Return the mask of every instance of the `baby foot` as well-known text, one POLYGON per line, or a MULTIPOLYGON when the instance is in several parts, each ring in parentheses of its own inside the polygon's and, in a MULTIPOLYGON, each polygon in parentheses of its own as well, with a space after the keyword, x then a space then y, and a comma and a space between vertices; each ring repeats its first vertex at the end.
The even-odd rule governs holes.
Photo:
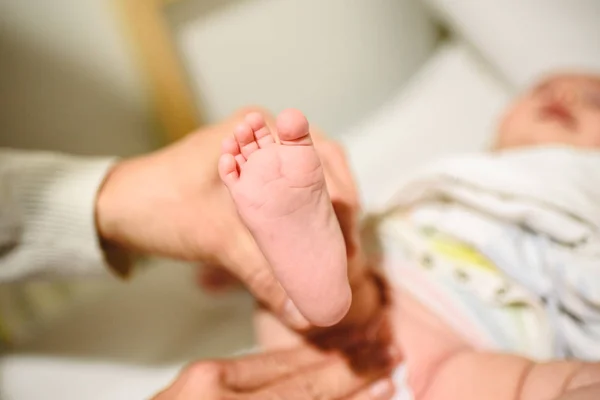
POLYGON ((313 146, 307 121, 303 114, 296 110, 286 110, 279 115, 276 125, 280 142, 276 142, 260 113, 250 113, 234 132, 234 136, 223 141, 223 153, 219 161, 219 175, 229 190, 239 214, 272 267, 274 274, 302 314, 315 325, 328 326, 338 322, 348 310, 351 300, 351 294, 347 276, 347 264, 344 240, 329 197, 320 160, 313 146))

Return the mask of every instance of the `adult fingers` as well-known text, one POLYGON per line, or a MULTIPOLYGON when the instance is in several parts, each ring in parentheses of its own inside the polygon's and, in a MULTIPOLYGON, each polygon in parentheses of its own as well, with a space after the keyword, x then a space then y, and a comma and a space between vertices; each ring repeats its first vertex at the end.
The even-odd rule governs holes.
POLYGON ((369 371, 368 375, 356 372, 343 357, 332 357, 332 359, 325 362, 318 366, 314 366, 302 373, 296 374, 266 387, 248 396, 246 400, 257 400, 261 399, 278 400, 286 399, 329 400, 344 399, 356 393, 376 380, 389 374, 389 370, 369 371))
POLYGON ((155 396, 153 400, 188 399, 196 399, 200 398, 214 400, 225 398, 243 398, 243 393, 250 393, 262 387, 270 385, 304 369, 309 369, 311 365, 320 365, 335 356, 307 347, 289 350, 251 355, 230 360, 220 361, 208 361, 196 362, 186 367, 168 387, 155 396))
POLYGON ((350 167, 343 150, 339 144, 329 141, 324 141, 320 143, 315 142, 323 165, 327 187, 331 200, 345 240, 348 257, 351 259, 355 254, 358 247, 359 236, 358 223, 358 216, 360 208, 358 191, 353 178, 350 167))
MULTIPOLYGON (((349 261, 356 255, 359 244, 359 240, 358 219, 357 210, 350 206, 345 202, 336 200, 332 200, 332 205, 339 224, 343 235, 347 254, 349 261)), ((351 265, 349 262, 349 268, 351 265)))
POLYGON ((349 163, 342 146, 335 142, 331 141, 316 142, 317 151, 321 159, 324 169, 329 192, 332 200, 340 199, 345 201, 355 208, 359 208, 359 201, 358 190, 349 163))
MULTIPOLYGON (((395 392, 395 388, 390 378, 383 378, 361 389, 355 393, 343 398, 345 400, 388 400, 393 398, 395 392)), ((240 394, 230 394, 231 398, 237 400, 257 400, 258 398, 259 394, 246 395, 240 394)), ((261 399, 274 400, 280 400, 284 399, 282 395, 271 391, 266 394, 260 394, 261 399)), ((297 392, 297 394, 290 397, 284 397, 285 399, 312 400, 321 399, 323 398, 313 396, 311 397, 305 397, 305 393, 301 392, 297 392)))
POLYGON ((274 382, 278 381, 299 371, 307 369, 312 365, 319 365, 335 357, 334 355, 305 346, 304 347, 267 353, 261 353, 227 361, 222 363, 222 371, 221 380, 224 386, 231 390, 245 392, 255 390, 274 382))

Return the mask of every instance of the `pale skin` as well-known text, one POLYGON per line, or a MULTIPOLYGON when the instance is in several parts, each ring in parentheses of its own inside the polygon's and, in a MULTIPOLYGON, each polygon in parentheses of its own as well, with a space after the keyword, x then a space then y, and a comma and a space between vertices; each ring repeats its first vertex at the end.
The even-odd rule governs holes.
MULTIPOLYGON (((396 344, 401 350, 409 372, 409 383, 417 399, 427 400, 460 399, 508 400, 513 399, 591 399, 600 397, 600 363, 587 363, 572 361, 537 363, 522 357, 506 354, 477 351, 438 316, 405 292, 397 290, 389 312, 397 327, 395 337, 396 344)), ((576 75, 561 75, 548 80, 540 87, 526 93, 515 103, 503 121, 498 136, 497 149, 553 143, 560 143, 578 147, 600 147, 600 80, 596 77, 576 75)), ((306 219, 282 218, 275 220, 256 212, 243 200, 251 190, 269 194, 270 202, 277 202, 278 196, 283 203, 290 199, 284 195, 286 187, 268 193, 269 186, 255 187, 271 180, 258 179, 254 174, 265 174, 265 169, 274 168, 285 173, 289 157, 273 156, 281 165, 269 164, 267 157, 254 168, 246 168, 253 158, 258 158, 264 149, 258 142, 243 164, 235 159, 239 150, 232 145, 234 140, 241 150, 243 145, 237 133, 225 144, 220 166, 221 177, 228 186, 242 218, 249 227, 265 254, 292 251, 294 237, 301 241, 309 241, 319 229, 306 223, 306 219), (288 236, 285 249, 268 248, 278 246, 280 242, 266 240, 273 230, 288 236)), ((302 338, 277 325, 276 321, 264 314, 258 317, 258 335, 266 349, 303 345, 302 338)), ((306 203, 294 208, 318 208, 304 215, 322 215, 333 214, 331 207, 316 199, 327 198, 317 187, 326 192, 322 174, 307 174, 306 197, 295 195, 296 199, 306 199, 306 203)), ((302 133, 303 146, 311 146, 304 132, 308 132, 306 120, 299 112, 288 112, 279 117, 288 132, 302 133)), ((289 273, 288 279, 299 279, 304 272, 298 265, 287 261, 281 254, 271 258, 279 277, 289 273)), ((351 270, 365 270, 365 256, 355 255, 347 261, 327 269, 342 270, 349 264, 351 270)), ((257 121, 253 124, 246 120, 244 130, 250 127, 258 139, 266 137, 255 133, 265 127, 267 123, 257 121)), ((332 252, 342 252, 343 245, 334 234, 327 245, 332 252)), ((270 152, 281 154, 287 149, 288 143, 279 144, 272 141, 268 146, 270 152)), ((323 224, 322 229, 327 232, 331 218, 326 216, 312 221, 323 224)), ((302 171, 301 160, 294 160, 295 171, 302 171)), ((308 170, 314 171, 316 167, 312 158, 308 170)), ((358 230, 356 224, 342 228, 358 230)), ((359 234, 355 231, 344 235, 355 237, 359 234)), ((297 257, 304 257, 303 253, 295 253, 297 257)), ((321 242, 328 238, 317 236, 321 242)), ((305 243, 300 248, 308 248, 305 243)), ((322 242, 313 245, 322 246, 322 242)))

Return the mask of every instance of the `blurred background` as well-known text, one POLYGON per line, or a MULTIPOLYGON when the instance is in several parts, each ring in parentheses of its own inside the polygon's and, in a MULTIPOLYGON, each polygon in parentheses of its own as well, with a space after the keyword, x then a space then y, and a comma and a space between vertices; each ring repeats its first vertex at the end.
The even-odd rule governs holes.
MULTIPOLYGON (((244 105, 262 105, 276 112, 291 106, 303 110, 312 122, 346 145, 367 209, 374 209, 386 200, 402 172, 439 155, 485 149, 490 143, 496 121, 507 101, 522 88, 550 72, 558 70, 600 71, 600 2, 593 0, 354 0, 0 0, 0 143, 4 146, 65 151, 70 153, 128 156, 147 152, 173 141, 199 126, 218 121, 244 105), (381 168, 399 172, 381 177, 381 168)), ((24 329, 17 351, 60 358, 66 368, 98 368, 98 363, 116 362, 137 368, 154 368, 158 387, 171 374, 160 368, 200 357, 227 355, 252 346, 251 299, 243 292, 215 297, 202 292, 197 286, 193 267, 164 260, 154 260, 131 282, 81 282, 49 286, 27 286, 24 297, 1 291, 0 295, 42 309, 43 318, 24 329)), ((102 380, 88 381, 82 376, 79 390, 66 392, 62 398, 91 398, 106 388, 102 380)), ((106 394, 96 398, 136 398, 132 393, 147 393, 147 383, 130 378, 130 392, 106 394)), ((56 377, 41 368, 36 378, 62 393, 56 377)), ((6 372, 0 379, 15 387, 23 380, 6 372)))

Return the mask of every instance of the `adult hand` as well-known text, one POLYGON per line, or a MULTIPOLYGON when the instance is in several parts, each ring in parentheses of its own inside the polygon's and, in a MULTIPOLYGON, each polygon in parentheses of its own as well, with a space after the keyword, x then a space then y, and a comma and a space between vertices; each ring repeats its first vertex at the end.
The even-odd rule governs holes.
POLYGON ((343 399, 354 400, 386 400, 393 396, 393 386, 390 380, 384 377, 387 371, 382 370, 365 373, 358 372, 339 354, 324 353, 310 348, 302 348, 276 352, 253 355, 235 360, 200 362, 192 365, 183 371, 169 387, 155 397, 154 400, 184 400, 191 399, 219 400, 223 399, 234 400, 286 399, 327 400, 343 399))
MULTIPOLYGON (((218 177, 216 168, 222 139, 231 134, 235 126, 249 110, 243 110, 225 122, 196 132, 174 144, 154 153, 120 162, 111 171, 99 193, 97 203, 97 224, 99 233, 105 243, 137 252, 193 261, 203 261, 224 267, 243 282, 258 299, 289 325, 298 329, 307 328, 309 324, 288 297, 274 277, 268 264, 248 231, 239 218, 228 192, 218 177)), ((315 132, 318 152, 324 151, 333 156, 323 157, 327 182, 336 211, 350 216, 343 220, 356 225, 357 195, 341 149, 315 132)), ((349 251, 353 251, 357 238, 347 238, 349 251)), ((273 119, 263 112, 268 123, 273 119)), ((343 229, 350 233, 354 229, 343 229)))
POLYGON ((249 110, 243 110, 222 123, 204 128, 157 152, 119 162, 108 175, 98 195, 96 210, 96 218, 99 235, 108 248, 114 247, 140 253, 162 256, 191 261, 200 261, 223 266, 243 282, 257 298, 291 326, 299 328, 305 327, 309 324, 289 300, 285 292, 275 279, 268 264, 247 229, 240 220, 229 194, 217 175, 217 165, 223 139, 232 133, 235 126, 249 110))

